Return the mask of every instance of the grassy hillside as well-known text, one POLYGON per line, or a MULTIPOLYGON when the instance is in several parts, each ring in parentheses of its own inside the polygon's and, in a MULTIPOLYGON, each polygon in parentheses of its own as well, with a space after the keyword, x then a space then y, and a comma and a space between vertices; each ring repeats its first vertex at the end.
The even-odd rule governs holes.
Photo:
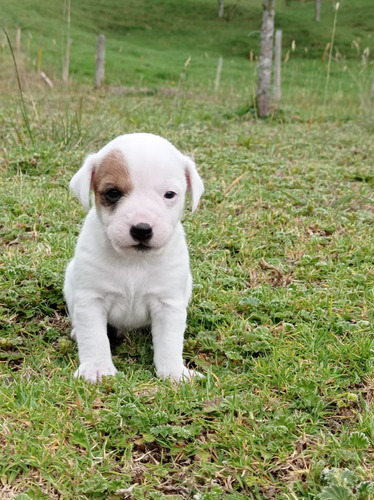
MULTIPOLYGON (((200 84, 213 81, 218 57, 225 57, 225 73, 229 72, 237 80, 244 68, 249 69, 250 53, 255 58, 259 51, 259 37, 262 9, 260 0, 226 1, 226 20, 217 19, 217 0, 190 0, 182 2, 178 0, 127 0, 103 0, 95 2, 88 0, 73 0, 71 4, 71 73, 77 81, 84 81, 94 73, 96 34, 103 32, 107 37, 107 82, 112 84, 139 85, 171 85, 179 79, 186 61, 191 57, 188 75, 200 84)), ((37 64, 38 50, 41 42, 43 47, 42 66, 51 74, 61 76, 62 56, 67 35, 67 21, 62 2, 20 0, 16 2, 7 2, 2 9, 2 21, 14 38, 15 28, 18 24, 23 30, 23 50, 30 58, 30 66, 37 64)), ((300 57, 308 59, 321 58, 327 44, 330 40, 334 13, 331 0, 323 1, 321 23, 313 21, 313 2, 292 1, 288 7, 284 1, 277 1, 276 26, 284 31, 284 55, 290 48, 293 40, 297 46, 291 57, 300 57)), ((336 37, 336 47, 345 58, 360 58, 365 46, 374 52, 374 40, 373 36, 374 14, 370 0, 357 0, 343 3, 339 9, 336 37)))

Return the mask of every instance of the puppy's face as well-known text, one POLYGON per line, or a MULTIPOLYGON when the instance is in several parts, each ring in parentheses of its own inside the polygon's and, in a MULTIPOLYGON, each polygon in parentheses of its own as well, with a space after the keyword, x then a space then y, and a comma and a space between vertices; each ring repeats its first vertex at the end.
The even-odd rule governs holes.
POLYGON ((71 188, 86 208, 88 208, 90 188, 93 192, 98 216, 103 225, 103 229, 113 248, 121 254, 152 252, 158 252, 169 242, 177 224, 182 217, 186 192, 192 192, 192 208, 195 209, 203 190, 202 182, 191 159, 183 155, 166 140, 151 134, 132 134, 118 137, 97 153, 88 157, 82 167, 72 179, 71 188))
POLYGON ((92 184, 97 212, 103 224, 104 230, 114 248, 120 253, 132 250, 144 252, 161 248, 169 241, 176 225, 182 216, 187 185, 186 177, 175 158, 169 158, 164 153, 158 158, 156 153, 150 157, 139 152, 136 159, 130 159, 124 156, 120 149, 114 149, 105 155, 93 175, 92 184))

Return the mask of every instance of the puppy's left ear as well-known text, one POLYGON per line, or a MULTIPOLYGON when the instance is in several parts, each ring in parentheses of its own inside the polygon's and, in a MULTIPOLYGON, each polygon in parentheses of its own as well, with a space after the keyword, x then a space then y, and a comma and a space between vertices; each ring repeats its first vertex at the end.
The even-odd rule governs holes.
POLYGON ((96 166, 96 154, 92 154, 87 156, 82 166, 78 171, 72 178, 70 182, 69 186, 71 190, 79 200, 86 211, 88 211, 90 207, 90 192, 92 181, 94 174, 96 166))
POLYGON ((187 190, 191 195, 191 209, 193 213, 196 209, 200 199, 204 191, 204 187, 203 182, 200 177, 197 171, 196 166, 194 162, 190 157, 184 156, 185 164, 185 173, 187 181, 187 190))

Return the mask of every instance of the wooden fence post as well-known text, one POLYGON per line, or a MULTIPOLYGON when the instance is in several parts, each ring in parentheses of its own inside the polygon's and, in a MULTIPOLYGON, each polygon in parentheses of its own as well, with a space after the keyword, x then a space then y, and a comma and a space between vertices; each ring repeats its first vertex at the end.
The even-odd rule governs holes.
POLYGON ((222 19, 224 14, 224 0, 218 0, 219 6, 218 15, 219 19, 222 19))
POLYGON ((31 42, 32 36, 30 32, 28 32, 27 39, 27 61, 30 62, 31 58, 31 42))
POLYGON ((97 45, 96 60, 95 83, 95 88, 98 89, 101 85, 104 80, 105 72, 105 43, 106 39, 104 34, 99 34, 97 38, 97 45))
POLYGON ((215 92, 217 92, 219 88, 221 75, 223 63, 223 57, 219 57, 216 74, 216 76, 214 88, 215 92))
POLYGON ((276 30, 275 37, 275 45, 274 68, 274 99, 277 104, 281 98, 281 66, 282 56, 281 58, 282 52, 282 30, 276 30))
POLYGON ((320 22, 321 4, 321 0, 315 0, 315 20, 316 22, 320 22))
POLYGON ((67 41, 66 50, 66 54, 63 67, 63 81, 67 86, 69 82, 69 76, 70 56, 70 49, 72 41, 73 40, 69 38, 67 41))
POLYGON ((69 83, 69 77, 70 55, 70 49, 72 41, 70 37, 71 15, 70 4, 70 0, 66 1, 64 0, 64 15, 66 13, 67 29, 66 52, 65 57, 63 61, 63 70, 62 75, 63 81, 67 86, 69 83))
POLYGON ((40 72, 41 70, 42 61, 43 45, 43 35, 40 35, 39 40, 38 58, 37 63, 37 71, 40 72))
POLYGON ((259 76, 256 97, 256 106, 258 115, 260 118, 264 118, 270 114, 270 103, 271 77, 273 57, 273 38, 274 28, 275 6, 275 0, 263 0, 263 14, 261 34, 261 46, 259 64, 259 76))

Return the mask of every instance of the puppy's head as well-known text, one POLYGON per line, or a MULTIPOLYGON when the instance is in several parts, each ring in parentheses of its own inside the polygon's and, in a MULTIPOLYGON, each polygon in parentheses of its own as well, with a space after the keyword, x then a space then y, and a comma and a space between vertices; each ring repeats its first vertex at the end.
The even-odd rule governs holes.
POLYGON ((120 136, 113 140, 97 153, 88 156, 79 171, 75 174, 70 183, 70 188, 80 201, 85 209, 89 210, 91 190, 93 191, 97 214, 103 225, 103 229, 111 244, 119 253, 156 251, 162 248, 170 241, 175 228, 182 216, 186 193, 190 192, 192 211, 194 211, 204 190, 203 185, 192 160, 178 151, 170 142, 156 135, 139 133, 120 136))

